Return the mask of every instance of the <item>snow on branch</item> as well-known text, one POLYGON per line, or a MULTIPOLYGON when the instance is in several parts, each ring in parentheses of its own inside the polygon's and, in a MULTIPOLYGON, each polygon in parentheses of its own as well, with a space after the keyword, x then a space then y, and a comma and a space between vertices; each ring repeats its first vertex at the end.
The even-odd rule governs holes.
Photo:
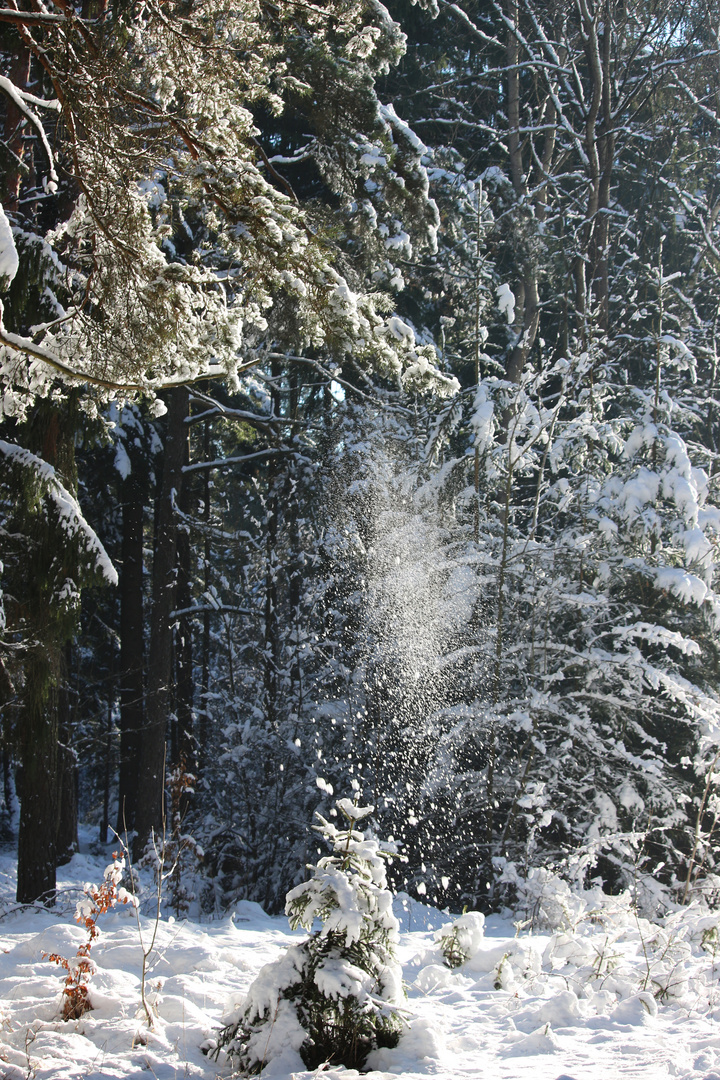
MULTIPOLYGON (((0 281, 4 290, 8 289, 15 276, 19 266, 19 259, 10 224, 0 204, 0 281)), ((0 308, 0 326, 2 312, 0 308)))
POLYGON ((289 448, 268 448, 263 450, 254 452, 248 454, 223 458, 205 462, 201 461, 184 466, 182 470, 184 474, 200 471, 206 471, 212 469, 229 467, 236 464, 241 464, 251 460, 271 456, 289 454, 296 452, 289 448))
MULTIPOLYGON (((149 379, 142 383, 129 381, 123 382, 95 376, 86 371, 73 368, 54 351, 24 336, 16 335, 5 328, 2 321, 3 308, 0 300, 0 346, 5 346, 14 353, 19 353, 40 361, 67 379, 121 393, 144 393, 151 394, 156 391, 189 385, 197 382, 221 378, 227 373, 214 367, 204 369, 186 378, 168 379, 149 379)), ((0 221, 0 279, 3 265, 2 225, 0 221)), ((252 367, 258 361, 254 361, 246 367, 252 367)), ((245 368, 241 366, 237 373, 241 373, 245 368)))
POLYGON ((108 389, 122 391, 141 391, 147 388, 139 384, 124 384, 97 378, 85 372, 77 371, 64 362, 56 353, 40 344, 35 343, 29 338, 12 333, 6 330, 2 322, 2 305, 0 302, 0 345, 4 345, 15 352, 23 353, 28 356, 41 361, 49 367, 65 377, 108 389))
POLYGON ((473 37, 477 38, 485 44, 498 48, 502 47, 500 42, 495 38, 485 33, 467 14, 459 5, 448 0, 441 0, 442 6, 453 13, 473 37))
POLYGON ((30 100, 34 104, 56 110, 60 108, 59 102, 55 101, 46 102, 22 91, 4 76, 0 76, 0 92, 4 93, 14 104, 21 114, 35 127, 48 160, 49 170, 49 180, 45 181, 43 185, 48 192, 53 193, 57 190, 58 176, 55 169, 54 156, 43 125, 39 117, 29 106, 30 100))
MULTIPOLYGON (((21 88, 10 82, 6 78, 1 81, 8 84, 12 89, 13 100, 17 102, 17 97, 21 98, 27 104, 57 112, 61 112, 61 105, 58 99, 54 98, 40 98, 26 90, 21 88)), ((2 87, 3 91, 9 93, 6 88, 2 87)))
POLYGON ((7 22, 17 24, 24 26, 62 24, 69 21, 65 15, 46 12, 35 12, 19 11, 14 9, 0 8, 0 22, 7 22))
POLYGON ((48 463, 28 450, 17 445, 0 440, 0 454, 24 469, 29 469, 42 487, 47 497, 55 507, 60 524, 67 537, 71 539, 78 539, 87 554, 94 559, 94 569, 100 573, 107 582, 114 585, 118 584, 118 575, 98 536, 85 519, 77 500, 58 479, 55 469, 48 463))

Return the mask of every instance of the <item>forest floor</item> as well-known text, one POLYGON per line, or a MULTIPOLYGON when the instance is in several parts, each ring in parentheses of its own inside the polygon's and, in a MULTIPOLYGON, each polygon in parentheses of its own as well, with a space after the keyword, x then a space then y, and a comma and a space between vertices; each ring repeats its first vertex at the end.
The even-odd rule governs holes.
MULTIPOLYGON (((397 910, 402 926, 400 953, 407 985, 407 1032, 396 1049, 376 1051, 369 1080, 440 1078, 444 1080, 611 1080, 618 1078, 720 1080, 720 952, 718 934, 720 915, 694 908, 678 911, 659 926, 638 917, 626 900, 615 899, 600 907, 578 903, 564 928, 533 933, 499 917, 488 918, 483 946, 473 959, 454 972, 445 967, 432 934, 449 916, 400 897, 397 910)), ((15 865, 11 851, 0 853, 0 1080, 93 1080, 119 1078, 229 1077, 232 1070, 205 1057, 200 1048, 215 1033, 226 1010, 239 1001, 260 967, 301 934, 290 934, 285 918, 266 916, 257 905, 241 901, 227 917, 208 921, 161 919, 146 981, 155 1019, 150 1032, 140 1010, 141 949, 135 913, 130 906, 113 909, 98 920, 100 935, 91 953, 97 968, 91 982, 92 1011, 72 1022, 60 1019, 63 971, 43 956, 54 952, 70 958, 88 935, 72 918, 85 881, 101 881, 111 848, 101 854, 79 854, 60 872, 57 910, 19 909, 13 904, 15 865)), ((298 1057, 291 1053, 269 1065, 263 1075, 278 1080, 310 1080, 298 1057)), ((329 1080, 353 1080, 359 1073, 331 1067, 322 1074, 329 1080)), ((144 914, 139 917, 146 942, 155 920, 144 914)))

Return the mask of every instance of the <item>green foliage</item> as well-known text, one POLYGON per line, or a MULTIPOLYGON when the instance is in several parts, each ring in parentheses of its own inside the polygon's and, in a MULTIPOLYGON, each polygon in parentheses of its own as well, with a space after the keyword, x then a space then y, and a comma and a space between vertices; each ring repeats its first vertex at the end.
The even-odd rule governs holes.
POLYGON ((333 845, 333 854, 319 860, 309 881, 288 893, 286 910, 292 927, 311 928, 317 918, 323 926, 301 945, 290 947, 278 960, 262 969, 239 1009, 219 1035, 215 1055, 222 1049, 244 1074, 259 1073, 267 1062, 290 1047, 299 1052, 307 1068, 314 1069, 326 1062, 361 1070, 371 1049, 396 1045, 403 1026, 398 1009, 403 997, 400 970, 393 952, 399 929, 392 911, 392 897, 386 887, 384 862, 390 854, 355 828, 357 820, 373 812, 371 807, 361 808, 346 798, 336 802, 348 825, 340 830, 323 818, 316 830, 333 845))

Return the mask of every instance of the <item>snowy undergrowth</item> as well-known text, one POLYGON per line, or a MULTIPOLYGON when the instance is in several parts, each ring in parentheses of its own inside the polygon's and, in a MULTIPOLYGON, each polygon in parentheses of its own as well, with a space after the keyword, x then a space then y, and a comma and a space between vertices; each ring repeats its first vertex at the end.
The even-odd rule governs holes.
MULTIPOLYGON (((597 891, 569 894, 544 882, 544 917, 537 913, 533 930, 497 916, 472 921, 469 958, 453 970, 445 965, 436 933, 455 920, 405 897, 395 904, 401 932, 397 950, 407 989, 408 1030, 396 1048, 376 1050, 369 1061, 371 1080, 391 1080, 393 1076, 513 1080, 602 1080, 615 1076, 691 1080, 720 1080, 720 946, 720 915, 698 905, 674 911, 657 923, 637 916, 630 896, 604 897, 597 891)), ((146 1028, 139 1009, 140 950, 132 911, 114 909, 103 916, 101 936, 93 950, 96 965, 91 988, 93 1011, 70 1023, 59 1020, 63 981, 42 953, 74 951, 84 934, 71 918, 84 881, 100 879, 110 850, 96 857, 79 855, 62 871, 60 911, 13 910, 14 861, 10 852, 0 857, 0 992, 0 1076, 9 1080, 110 1080, 127 1078, 229 1077, 229 1070, 204 1057, 199 1046, 216 1033, 224 1012, 241 1001, 260 970, 304 935, 290 933, 285 918, 268 918, 255 904, 239 903, 233 915, 211 922, 162 920, 148 983, 156 1015, 153 1032, 146 1028)), ((296 1052, 290 1051, 265 1071, 277 1080, 311 1080, 296 1052)), ((357 1071, 332 1068, 321 1074, 329 1080, 357 1080, 357 1071)))

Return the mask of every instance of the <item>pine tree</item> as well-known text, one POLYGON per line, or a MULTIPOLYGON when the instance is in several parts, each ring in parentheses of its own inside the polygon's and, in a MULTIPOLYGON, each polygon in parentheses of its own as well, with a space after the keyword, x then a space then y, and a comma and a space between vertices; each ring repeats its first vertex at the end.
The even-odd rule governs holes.
MULTIPOLYGON (((13 229, 2 216, 2 284, 6 290, 0 366, 3 382, 2 412, 13 428, 43 396, 63 399, 77 385, 82 410, 93 417, 110 397, 148 394, 160 414, 165 406, 153 396, 166 386, 172 405, 194 379, 228 376, 235 390, 248 373, 269 359, 268 378, 279 365, 345 361, 376 367, 393 379, 436 380, 435 352, 391 317, 393 266, 385 259, 383 280, 369 281, 387 237, 406 244, 411 231, 431 244, 436 220, 416 139, 391 108, 379 109, 372 74, 397 60, 403 47, 397 26, 376 6, 334 2, 322 10, 299 4, 269 14, 252 0, 232 8, 207 0, 188 11, 103 7, 98 20, 60 9, 45 20, 19 10, 7 18, 27 51, 27 69, 38 82, 38 94, 4 79, 9 159, 6 187, 24 196, 8 203, 13 229), (300 202, 261 144, 285 108, 300 116, 316 89, 324 109, 310 108, 315 166, 343 215, 320 213, 310 199, 300 202), (33 127, 37 137, 30 170, 13 150, 16 125, 33 127), (359 222, 354 201, 365 184, 380 208, 359 222), (324 106, 346 103, 347 126, 328 127, 324 106), (375 253, 359 261, 352 251, 375 253)), ((163 753, 170 706, 166 691, 172 672, 170 617, 176 568, 175 518, 168 501, 184 464, 167 444, 156 553, 142 771, 135 822, 141 844, 161 822, 163 753)))

